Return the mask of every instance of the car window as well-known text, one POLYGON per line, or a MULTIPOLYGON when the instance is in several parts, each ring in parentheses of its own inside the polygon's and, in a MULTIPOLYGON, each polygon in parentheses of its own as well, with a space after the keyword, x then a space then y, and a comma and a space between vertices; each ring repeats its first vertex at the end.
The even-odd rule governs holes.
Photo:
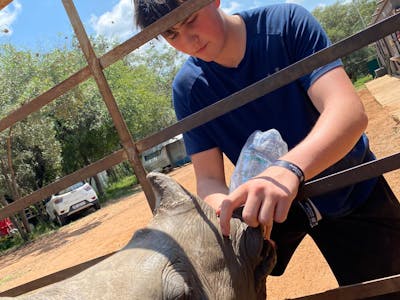
POLYGON ((78 182, 71 186, 63 190, 62 190, 55 195, 57 195, 64 194, 71 191, 76 189, 84 185, 84 182, 78 182))

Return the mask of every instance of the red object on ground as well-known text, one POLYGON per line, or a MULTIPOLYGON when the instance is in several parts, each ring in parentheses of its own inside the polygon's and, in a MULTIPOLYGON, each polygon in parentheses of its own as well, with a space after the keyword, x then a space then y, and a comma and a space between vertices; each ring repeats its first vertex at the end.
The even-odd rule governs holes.
POLYGON ((8 218, 0 220, 0 236, 4 236, 10 234, 11 231, 14 227, 10 219, 8 218))

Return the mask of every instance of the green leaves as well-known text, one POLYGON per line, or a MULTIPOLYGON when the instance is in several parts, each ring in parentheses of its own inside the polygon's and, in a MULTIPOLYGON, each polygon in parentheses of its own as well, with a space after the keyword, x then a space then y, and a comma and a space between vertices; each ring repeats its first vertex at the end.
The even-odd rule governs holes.
MULTIPOLYGON (((94 80, 89 79, 40 110, 13 126, 11 154, 6 147, 8 130, 0 133, 0 168, 0 193, 10 195, 10 169, 6 159, 10 153, 18 187, 22 196, 45 185, 66 174, 70 173, 99 159, 121 147, 115 128, 94 80)), ((104 70, 114 96, 130 131, 136 140, 149 135, 175 122, 175 116, 171 103, 171 86, 173 78, 183 59, 173 49, 161 44, 135 52, 104 70)), ((64 80, 87 65, 76 41, 71 48, 66 46, 41 54, 16 49, 11 45, 0 45, 0 118, 3 118, 26 102, 38 96, 64 80)), ((101 37, 93 40, 98 55, 104 54, 114 45, 101 37)))
MULTIPOLYGON (((332 42, 334 43, 348 37, 365 28, 367 24, 369 24, 376 7, 376 1, 368 0, 354 0, 350 2, 337 2, 333 5, 316 8, 312 13, 319 21, 324 28, 332 42)), ((372 60, 376 55, 375 50, 370 47, 365 47, 343 58, 343 62, 346 70, 353 82, 357 80, 357 78, 362 77, 368 74, 368 61, 372 60)))

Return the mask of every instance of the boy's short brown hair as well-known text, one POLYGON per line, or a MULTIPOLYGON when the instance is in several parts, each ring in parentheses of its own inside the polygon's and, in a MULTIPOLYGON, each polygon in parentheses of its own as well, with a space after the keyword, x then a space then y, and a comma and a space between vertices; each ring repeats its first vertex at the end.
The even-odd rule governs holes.
POLYGON ((134 7, 135 14, 134 12, 136 26, 142 29, 148 26, 170 12, 174 9, 181 5, 181 4, 187 0, 134 0, 134 7))

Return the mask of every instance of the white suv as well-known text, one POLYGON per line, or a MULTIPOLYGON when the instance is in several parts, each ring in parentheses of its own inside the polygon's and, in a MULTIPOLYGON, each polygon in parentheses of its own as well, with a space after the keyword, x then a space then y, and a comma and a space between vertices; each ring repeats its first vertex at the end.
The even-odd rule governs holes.
POLYGON ((57 222, 61 227, 67 223, 69 216, 80 211, 93 207, 97 210, 100 209, 100 204, 96 193, 91 186, 87 183, 79 182, 63 190, 52 196, 46 204, 46 210, 51 220, 57 222))

